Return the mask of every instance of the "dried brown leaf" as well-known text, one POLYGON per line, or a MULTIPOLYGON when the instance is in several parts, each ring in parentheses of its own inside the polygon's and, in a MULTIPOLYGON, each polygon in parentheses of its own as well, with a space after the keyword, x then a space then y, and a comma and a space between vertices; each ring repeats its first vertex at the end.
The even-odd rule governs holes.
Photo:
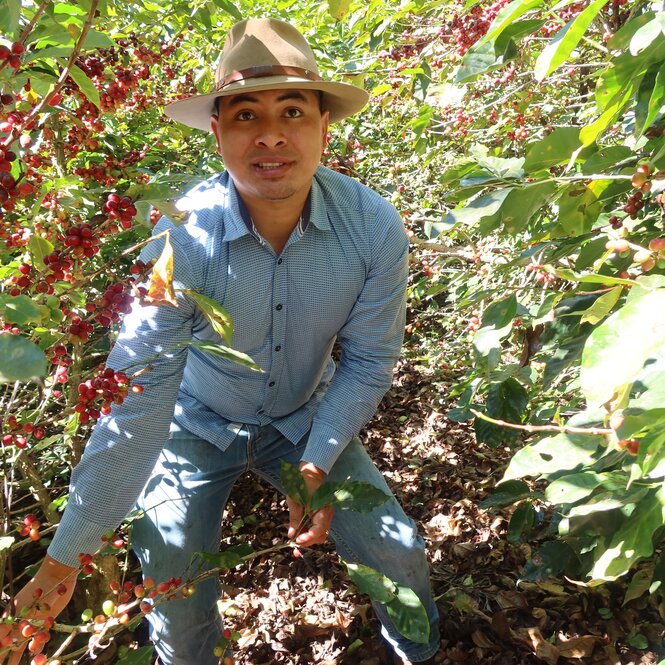
POLYGON ((168 305, 176 307, 178 306, 173 285, 173 251, 168 232, 165 237, 164 247, 160 256, 153 268, 151 274, 148 294, 145 300, 150 303, 156 305, 168 305))
POLYGON ((499 605, 503 609, 510 609, 514 608, 522 610, 529 610, 529 604, 524 594, 514 591, 499 591, 496 596, 496 599, 499 605))
POLYGON ((583 636, 567 639, 559 634, 557 641, 557 645, 560 655, 565 658, 581 659, 591 656, 598 641, 598 637, 590 635, 583 636))
POLYGON ((516 636, 511 627, 507 615, 503 612, 496 612, 492 617, 491 626, 496 635, 503 640, 508 642, 514 640, 516 636))
POLYGON ((485 649, 489 649, 494 651, 498 650, 498 646, 490 639, 484 631, 477 629, 471 634, 471 638, 474 644, 478 647, 485 649))
POLYGON ((529 646, 535 655, 549 665, 557 665, 559 658, 559 652, 557 647, 553 645, 544 638, 538 628, 532 627, 527 628, 521 628, 516 631, 517 635, 529 646))

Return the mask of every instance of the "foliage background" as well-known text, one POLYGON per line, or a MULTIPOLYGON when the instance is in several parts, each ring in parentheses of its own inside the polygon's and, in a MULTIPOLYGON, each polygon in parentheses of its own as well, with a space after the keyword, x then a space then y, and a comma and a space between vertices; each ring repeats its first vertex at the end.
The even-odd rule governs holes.
MULTIPOLYGON (((175 215, 174 198, 191 183, 222 168, 211 137, 170 122, 162 114, 163 103, 210 87, 214 62, 229 26, 243 16, 269 15, 295 22, 315 47, 323 76, 360 83, 373 92, 368 110, 332 130, 325 163, 376 188, 400 209, 413 244, 405 375, 425 373, 427 391, 404 379, 411 398, 437 422, 420 452, 436 458, 452 426, 493 461, 487 474, 496 490, 481 506, 482 516, 496 510, 507 520, 496 536, 530 553, 515 574, 533 584, 564 574, 588 594, 620 588, 620 604, 656 613, 648 631, 631 622, 609 638, 611 648, 657 649, 658 621, 663 620, 665 428, 663 356, 665 332, 665 242, 663 230, 665 56, 664 15, 661 3, 602 0, 558 3, 523 0, 474 3, 351 1, 187 2, 85 0, 76 3, 0 0, 0 25, 7 54, 0 48, 0 179, 1 227, 0 360, 3 467, 1 563, 7 594, 22 581, 16 570, 40 559, 64 503, 69 470, 77 462, 94 421, 125 398, 140 399, 140 377, 105 371, 103 364, 123 310, 148 294, 137 285, 150 269, 134 262, 160 212, 175 215)), ((567 657, 563 639, 549 626, 549 634, 526 642, 540 659, 567 657)), ((108 590, 101 584, 80 603, 99 604, 108 590)), ((443 601, 462 614, 474 614, 456 595, 443 601)), ((473 640, 479 662, 487 662, 492 648, 473 640)), ((581 649, 579 658, 594 658, 601 639, 581 649)), ((437 495, 424 484, 417 501, 437 495)), ((108 562, 107 576, 119 575, 117 565, 108 562)), ((505 642, 519 639, 495 628, 505 642)))

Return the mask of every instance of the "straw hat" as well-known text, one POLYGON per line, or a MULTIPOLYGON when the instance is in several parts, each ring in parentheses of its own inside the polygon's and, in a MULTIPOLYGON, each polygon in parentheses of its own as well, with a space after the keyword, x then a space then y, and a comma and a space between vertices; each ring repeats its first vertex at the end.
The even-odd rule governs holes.
POLYGON ((349 84, 324 80, 320 77, 313 53, 305 38, 291 25, 275 19, 248 19, 235 24, 228 33, 216 71, 214 91, 174 102, 166 106, 165 111, 167 116, 194 128, 210 131, 210 117, 214 110, 214 100, 219 97, 254 91, 291 88, 317 90, 323 92, 323 106, 330 112, 330 121, 334 122, 355 113, 366 105, 370 95, 364 90, 349 84))

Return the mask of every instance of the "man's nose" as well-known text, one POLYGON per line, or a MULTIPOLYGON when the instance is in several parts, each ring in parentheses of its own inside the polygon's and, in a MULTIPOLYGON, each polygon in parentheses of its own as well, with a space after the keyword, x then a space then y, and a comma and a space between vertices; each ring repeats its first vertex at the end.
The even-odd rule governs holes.
POLYGON ((285 146, 287 142, 286 136, 282 130, 281 125, 278 119, 267 118, 263 120, 256 136, 255 141, 258 146, 265 147, 272 149, 285 146))

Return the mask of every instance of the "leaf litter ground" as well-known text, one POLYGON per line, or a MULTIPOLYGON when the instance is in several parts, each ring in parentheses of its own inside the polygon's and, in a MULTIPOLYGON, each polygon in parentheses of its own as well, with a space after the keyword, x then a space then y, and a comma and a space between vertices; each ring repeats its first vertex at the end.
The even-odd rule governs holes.
MULTIPOLYGON (((654 665, 664 656, 665 602, 661 596, 634 599, 623 605, 628 580, 593 589, 560 578, 536 583, 520 581, 522 570, 533 552, 528 544, 511 545, 506 539, 509 511, 483 510, 478 504, 490 495, 512 453, 506 449, 493 449, 476 443, 470 427, 451 422, 432 406, 455 377, 433 376, 430 370, 404 362, 397 370, 394 384, 363 436, 365 444, 407 512, 418 522, 426 541, 432 568, 433 586, 442 617, 442 643, 435 662, 493 665, 543 663, 550 664, 581 663, 654 665)), ((393 662, 380 636, 367 599, 355 593, 331 546, 304 551, 302 559, 285 550, 223 576, 225 595, 221 605, 228 625, 241 633, 236 652, 237 662, 252 665, 317 663, 321 665, 381 665, 393 662)), ((284 540, 286 508, 279 494, 249 475, 234 489, 225 524, 229 544, 246 539, 259 549, 284 540)))
MULTIPOLYGON (((522 573, 534 550, 526 543, 511 545, 506 539, 510 510, 484 510, 478 505, 491 494, 511 455, 511 450, 477 444, 471 427, 449 421, 444 415, 450 404, 440 396, 459 380, 447 369, 435 374, 430 369, 404 361, 396 370, 394 384, 382 403, 380 411, 362 434, 365 445, 405 509, 419 524, 430 557, 433 587, 440 611, 442 640, 436 663, 480 665, 545 664, 655 665, 665 657, 665 601, 661 594, 624 602, 630 579, 592 589, 559 577, 536 583, 521 580, 522 573)), ((354 590, 331 545, 305 550, 299 559, 284 549, 222 575, 223 597, 220 603, 226 625, 241 634, 234 653, 239 665, 393 665, 392 657, 382 640, 368 600, 354 590)), ((230 499, 222 531, 228 535, 221 547, 247 541, 257 551, 285 541, 287 513, 285 503, 276 490, 249 474, 239 480, 230 499)), ((135 633, 120 634, 94 661, 98 665, 119 663, 118 647, 123 645, 131 650, 148 643, 145 621, 135 633)))

